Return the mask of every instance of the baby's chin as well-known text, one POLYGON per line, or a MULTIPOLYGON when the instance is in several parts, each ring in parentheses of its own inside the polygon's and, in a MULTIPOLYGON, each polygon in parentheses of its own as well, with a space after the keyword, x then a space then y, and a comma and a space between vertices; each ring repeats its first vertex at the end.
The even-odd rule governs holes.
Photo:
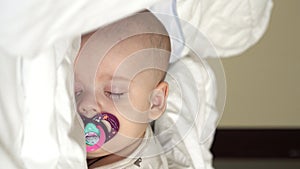
POLYGON ((128 151, 128 148, 134 146, 135 149, 134 142, 132 143, 124 142, 120 141, 116 142, 116 141, 113 137, 113 139, 106 143, 100 148, 94 151, 88 152, 87 153, 87 158, 89 159, 103 157, 107 156, 114 155, 125 157, 129 155, 131 152, 131 150, 128 151))
POLYGON ((112 152, 109 152, 101 148, 99 149, 95 150, 97 151, 87 152, 87 158, 90 159, 101 157, 103 157, 113 154, 112 152))

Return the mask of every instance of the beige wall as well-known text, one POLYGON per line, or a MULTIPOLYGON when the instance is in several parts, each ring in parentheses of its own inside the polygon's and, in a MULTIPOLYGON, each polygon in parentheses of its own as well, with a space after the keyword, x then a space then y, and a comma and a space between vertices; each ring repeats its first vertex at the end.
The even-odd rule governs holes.
POLYGON ((219 125, 222 128, 232 127, 236 128, 247 127, 255 127, 272 128, 277 127, 300 128, 300 0, 274 0, 274 5, 270 24, 263 38, 254 46, 244 53, 239 56, 230 58, 222 59, 226 75, 227 85, 227 97, 224 114, 219 125))

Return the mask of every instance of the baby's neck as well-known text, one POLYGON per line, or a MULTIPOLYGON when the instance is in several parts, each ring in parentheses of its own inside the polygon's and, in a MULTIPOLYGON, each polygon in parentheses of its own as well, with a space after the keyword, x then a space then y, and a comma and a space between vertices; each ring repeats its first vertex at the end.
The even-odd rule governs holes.
POLYGON ((126 158, 136 150, 143 140, 144 139, 137 139, 137 141, 136 141, 132 144, 119 152, 102 157, 101 157, 90 159, 87 160, 89 168, 90 169, 106 165, 111 164, 115 162, 119 161, 126 158), (116 154, 122 154, 122 156, 118 155, 116 154))

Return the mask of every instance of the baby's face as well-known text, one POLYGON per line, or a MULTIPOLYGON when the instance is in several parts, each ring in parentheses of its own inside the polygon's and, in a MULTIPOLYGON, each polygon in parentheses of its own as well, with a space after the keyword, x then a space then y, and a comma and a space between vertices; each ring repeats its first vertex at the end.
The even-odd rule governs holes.
POLYGON ((96 46, 89 48, 88 46, 91 42, 85 43, 89 37, 92 34, 82 37, 82 44, 88 47, 82 47, 79 55, 76 60, 75 67, 75 94, 78 112, 81 116, 85 124, 85 131, 88 155, 89 158, 103 156, 118 152, 124 156, 131 152, 130 146, 137 144, 143 136, 149 121, 157 118, 165 110, 165 101, 168 91, 168 87, 166 83, 160 81, 160 72, 155 69, 165 69, 160 65, 154 64, 153 59, 158 55, 164 55, 160 52, 155 52, 153 48, 148 44, 142 43, 148 36, 142 35, 131 37, 114 44, 112 48, 104 47, 107 43, 106 41, 97 43, 95 52, 90 53, 85 51, 92 50, 96 46), (160 96, 156 97, 157 93, 160 96), (103 47, 105 49, 98 49, 103 47), (156 108, 157 104, 159 108, 156 108))

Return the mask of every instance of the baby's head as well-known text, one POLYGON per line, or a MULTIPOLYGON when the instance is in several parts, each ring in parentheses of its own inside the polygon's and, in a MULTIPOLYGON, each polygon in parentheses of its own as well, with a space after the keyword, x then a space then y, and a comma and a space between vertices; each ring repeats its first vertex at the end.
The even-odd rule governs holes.
POLYGON ((169 62, 170 52, 170 40, 164 27, 154 15, 148 12, 143 12, 126 18, 92 32, 83 36, 80 51, 75 63, 75 93, 78 113, 80 113, 85 125, 85 131, 88 155, 88 158, 107 156, 117 153, 118 155, 125 156, 129 154, 139 145, 140 141, 144 134, 149 122, 159 118, 166 108, 166 100, 168 92, 168 85, 164 79, 169 62))

